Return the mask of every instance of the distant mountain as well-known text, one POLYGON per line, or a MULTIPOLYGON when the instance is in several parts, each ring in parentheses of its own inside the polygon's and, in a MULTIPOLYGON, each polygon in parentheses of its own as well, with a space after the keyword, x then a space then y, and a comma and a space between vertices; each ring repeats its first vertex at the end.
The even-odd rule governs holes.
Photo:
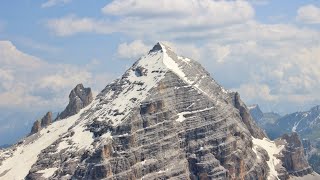
POLYGON ((263 113, 260 109, 258 105, 253 105, 255 106, 251 106, 250 112, 252 116, 259 125, 265 130, 267 134, 271 139, 275 139, 286 133, 297 132, 302 139, 303 144, 305 148, 305 151, 311 165, 319 174, 320 172, 320 162, 317 161, 320 160, 320 106, 316 106, 307 111, 301 112, 297 112, 293 113, 280 117, 276 114, 270 113, 263 113))
MULTIPOLYGON (((28 134, 32 125, 35 120, 35 117, 41 117, 41 112, 20 111, 18 112, 11 109, 6 109, 0 112, 1 116, 0 121, 0 145, 3 144, 12 144, 16 143, 22 138, 28 134)), ((53 113, 53 116, 56 117, 58 113, 53 113)))
POLYGON ((248 107, 250 113, 253 118, 259 125, 261 127, 264 129, 265 126, 268 126, 268 124, 272 124, 278 120, 278 119, 282 116, 277 113, 273 112, 268 112, 266 113, 262 112, 258 104, 253 105, 249 106, 248 107))
POLYGON ((252 119, 248 109, 241 99, 239 93, 226 90, 215 81, 210 75, 197 61, 177 55, 171 48, 161 43, 157 43, 151 50, 132 65, 122 76, 106 86, 96 97, 92 97, 91 90, 80 85, 70 92, 69 103, 65 110, 58 116, 57 121, 52 121, 51 112, 47 113, 41 120, 35 122, 30 135, 8 149, 0 150, 0 179, 26 179, 30 180, 45 179, 152 179, 190 179, 217 180, 233 179, 237 180, 302 178, 308 176, 320 179, 319 175, 313 172, 304 155, 302 143, 296 133, 284 135, 272 142, 252 119))
POLYGON ((306 138, 312 140, 317 140, 320 136, 320 106, 315 106, 308 111, 302 112, 297 112, 290 114, 284 116, 277 120, 276 125, 279 130, 278 134, 274 134, 275 136, 279 135, 283 133, 292 132, 297 132, 299 133, 301 137, 306 138))

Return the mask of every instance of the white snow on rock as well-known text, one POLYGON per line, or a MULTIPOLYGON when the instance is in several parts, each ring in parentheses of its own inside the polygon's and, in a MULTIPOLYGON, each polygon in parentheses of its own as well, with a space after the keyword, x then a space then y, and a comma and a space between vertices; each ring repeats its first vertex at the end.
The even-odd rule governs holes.
POLYGON ((206 108, 201 110, 191 111, 181 112, 176 115, 178 115, 178 119, 176 119, 176 121, 181 122, 183 122, 186 118, 185 119, 184 115, 192 114, 200 112, 202 112, 215 108, 213 107, 209 107, 211 108, 206 108))
POLYGON ((68 148, 70 145, 65 141, 61 141, 58 146, 57 149, 58 153, 59 152, 64 149, 68 148))
POLYGON ((110 132, 108 132, 104 134, 99 138, 106 139, 112 139, 112 136, 110 132))
POLYGON ((298 126, 303 119, 303 118, 297 122, 296 121, 292 129, 292 132, 296 132, 296 130, 298 126))
POLYGON ((72 130, 74 130, 74 134, 71 138, 73 142, 77 145, 79 149, 88 147, 89 146, 93 143, 94 139, 93 138, 93 134, 89 131, 85 131, 85 128, 83 126, 79 125, 72 130))
MULTIPOLYGON (((41 151, 49 146, 53 143, 63 134, 68 131, 68 130, 79 118, 81 113, 85 111, 90 105, 87 108, 83 109, 77 114, 62 120, 57 121, 53 123, 39 132, 39 134, 35 134, 26 138, 25 142, 18 147, 11 157, 3 161, 0 167, 0 173, 1 175, 0 179, 24 179, 27 175, 32 165, 36 162, 41 151), (40 135, 40 137, 29 143, 28 141, 38 135, 40 135)), ((61 146, 65 146, 64 144, 61 146)), ((59 147, 62 148, 64 147, 59 147)))
POLYGON ((247 109, 251 110, 257 108, 258 105, 256 104, 254 104, 247 107, 249 108, 247 109))
POLYGON ((47 178, 51 177, 58 168, 50 168, 42 170, 41 170, 36 173, 41 173, 42 175, 42 177, 47 178))
MULTIPOLYGON (((0 157, 5 157, 0 168, 0 179, 23 179, 27 175, 33 164, 35 164, 41 151, 52 144, 60 138, 62 141, 58 144, 57 153, 64 149, 73 150, 78 150, 84 148, 90 148, 94 140, 93 134, 85 128, 88 123, 94 120, 112 122, 112 126, 117 126, 125 120, 133 109, 141 104, 149 95, 150 90, 157 87, 168 71, 172 72, 178 76, 190 86, 196 88, 199 92, 204 94, 211 98, 216 98, 211 93, 209 88, 205 89, 203 85, 210 76, 200 69, 196 77, 191 77, 188 72, 192 65, 191 59, 178 56, 171 52, 170 48, 160 43, 161 49, 157 47, 146 55, 141 57, 121 78, 114 82, 118 85, 108 91, 104 92, 89 105, 77 114, 73 116, 55 122, 43 129, 38 133, 26 138, 22 144, 17 145, 17 149, 13 151, 0 153, 0 157), (75 132, 72 136, 62 136, 69 131, 75 132), (83 113, 89 109, 87 114, 83 113), (87 116, 80 116, 85 114, 87 116), (8 155, 12 156, 7 158, 8 155)), ((207 108, 201 110, 179 113, 177 121, 182 122, 185 120, 184 115, 205 111, 211 108, 207 108)), ((50 173, 54 173, 53 169, 43 170, 43 177, 49 177, 50 173)), ((107 133, 99 137, 107 140, 112 139, 111 133, 107 133)), ((227 93, 227 91, 221 87, 221 93, 227 93)))
POLYGON ((278 173, 276 170, 276 166, 280 164, 282 162, 274 155, 279 155, 284 147, 284 145, 277 146, 274 141, 272 141, 266 138, 262 139, 253 138, 252 143, 253 141, 253 150, 257 155, 258 160, 262 159, 261 158, 259 155, 257 148, 258 147, 260 147, 266 150, 268 154, 269 158, 269 159, 267 162, 268 166, 270 170, 268 177, 268 180, 280 179, 278 177, 278 173))
MULTIPOLYGON (((177 63, 167 54, 167 50, 166 48, 170 49, 168 48, 170 47, 166 47, 162 44, 161 44, 163 51, 164 56, 163 58, 163 62, 167 68, 168 68, 177 75, 181 78, 186 82, 189 84, 190 84, 194 83, 188 79, 185 74, 181 69, 177 63)), ((185 62, 189 62, 190 60, 187 61, 183 59, 187 59, 185 58, 180 57, 180 59, 185 61, 185 62)))
POLYGON ((118 95, 114 96, 114 91, 109 91, 102 100, 104 101, 110 101, 112 102, 103 105, 100 111, 97 111, 100 115, 98 120, 102 121, 106 121, 111 120, 114 126, 118 125, 124 120, 134 107, 147 97, 150 90, 157 85, 160 80, 164 78, 165 74, 168 70, 161 60, 164 54, 159 51, 156 52, 151 52, 147 55, 142 57, 137 63, 135 67, 137 68, 142 67, 147 69, 142 69, 144 75, 138 76, 135 71, 136 70, 131 68, 127 71, 128 75, 125 79, 129 82, 121 86, 123 87, 122 91, 118 95), (136 101, 132 101, 133 98, 136 101))

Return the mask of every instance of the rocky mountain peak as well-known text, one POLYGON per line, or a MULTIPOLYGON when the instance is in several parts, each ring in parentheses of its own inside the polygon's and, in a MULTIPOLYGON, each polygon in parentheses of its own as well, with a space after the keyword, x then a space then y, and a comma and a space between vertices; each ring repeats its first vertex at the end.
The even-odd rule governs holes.
POLYGON ((148 52, 151 53, 156 52, 162 50, 164 46, 164 45, 159 42, 157 44, 153 46, 153 48, 148 52))
POLYGON ((31 130, 30 135, 34 134, 38 132, 43 128, 49 126, 52 122, 52 112, 48 112, 40 119, 42 120, 39 120, 35 121, 33 125, 31 130))
POLYGON ((304 148, 302 144, 298 134, 294 131, 291 135, 289 134, 285 134, 280 138, 276 141, 280 142, 282 140, 286 141, 285 142, 284 148, 282 151, 282 156, 279 158, 283 161, 282 166, 286 168, 287 173, 295 174, 299 176, 303 176, 309 174, 313 172, 312 168, 310 167, 306 158, 304 154, 304 148))
POLYGON ((320 113, 320 105, 316 105, 318 106, 314 106, 313 109, 312 107, 310 111, 315 112, 316 112, 320 113))
POLYGON ((255 105, 248 106, 248 108, 253 118, 257 121, 259 121, 262 117, 263 119, 263 113, 260 108, 258 104, 253 104, 255 105))
POLYGON ((198 62, 178 55, 166 46, 158 42, 148 54, 143 56, 118 79, 107 85, 92 102, 80 111, 78 107, 91 101, 91 90, 86 90, 81 84, 71 91, 69 104, 60 117, 66 119, 52 123, 47 127, 46 132, 41 130, 41 136, 27 138, 20 144, 21 148, 17 148, 10 151, 10 156, 0 154, 0 160, 3 164, 0 168, 0 178, 11 179, 154 179, 265 179, 278 178, 277 167, 282 164, 277 156, 283 147, 278 146, 267 138, 262 131, 253 121, 246 106, 240 98, 239 93, 228 91, 221 87, 198 62), (15 161, 23 157, 29 160, 15 165, 15 161))
POLYGON ((60 113, 56 119, 63 119, 78 113, 80 110, 88 105, 93 101, 93 97, 92 93, 91 88, 85 88, 82 84, 78 84, 74 89, 72 89, 69 95, 69 103, 63 112, 60 113))

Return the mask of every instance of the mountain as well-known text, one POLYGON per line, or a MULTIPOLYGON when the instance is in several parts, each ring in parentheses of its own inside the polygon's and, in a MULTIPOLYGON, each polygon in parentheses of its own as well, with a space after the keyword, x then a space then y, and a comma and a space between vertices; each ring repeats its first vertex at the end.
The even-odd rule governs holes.
POLYGON ((288 114, 282 117, 277 117, 276 119, 267 121, 269 123, 265 124, 261 123, 261 121, 265 121, 261 118, 259 120, 259 116, 257 116, 257 112, 260 112, 265 116, 260 109, 258 105, 254 106, 251 106, 250 112, 252 116, 261 127, 265 130, 269 137, 273 139, 280 137, 283 133, 297 132, 298 135, 303 138, 302 141, 305 151, 307 157, 310 164, 316 172, 320 173, 320 130, 320 106, 316 106, 307 111, 288 114))
POLYGON ((315 140, 320 137, 320 106, 315 106, 308 111, 302 112, 297 112, 290 114, 284 116, 279 119, 278 118, 277 124, 276 122, 278 128, 282 130, 278 133, 287 132, 298 132, 303 138, 307 138, 311 140, 315 140))
POLYGON ((258 104, 253 104, 255 105, 248 106, 248 108, 250 112, 250 113, 254 120, 259 123, 261 119, 262 119, 264 114, 263 113, 260 108, 258 104))
POLYGON ((282 116, 277 113, 273 112, 268 112, 266 113, 262 112, 258 104, 254 104, 256 105, 252 105, 248 106, 250 113, 253 118, 259 125, 261 127, 264 129, 271 124, 272 124, 278 120, 278 119, 282 116))
MULTIPOLYGON (((177 55, 168 47, 158 42, 147 55, 143 56, 126 71, 123 76, 109 84, 94 98, 76 114, 69 115, 41 128, 39 132, 32 134, 10 148, 0 151, 0 179, 146 179, 282 179, 310 177, 315 179, 319 177, 308 164, 304 156, 302 144, 296 134, 285 135, 274 141, 269 140, 264 133, 253 120, 245 104, 241 101, 239 93, 228 91, 221 87, 200 64, 193 60, 177 55)), ((92 98, 80 98, 79 94, 73 98, 88 99, 92 98)), ((71 109, 78 107, 73 104, 71 109)), ((72 105, 73 99, 69 99, 72 105)))

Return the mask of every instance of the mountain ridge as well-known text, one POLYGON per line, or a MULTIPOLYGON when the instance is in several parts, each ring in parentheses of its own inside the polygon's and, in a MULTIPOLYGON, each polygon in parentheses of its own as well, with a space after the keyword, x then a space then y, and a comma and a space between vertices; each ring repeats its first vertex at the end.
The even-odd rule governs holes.
POLYGON ((300 111, 292 113, 287 114, 283 116, 277 118, 271 121, 264 118, 257 119, 258 116, 255 115, 255 111, 251 110, 250 112, 259 125, 265 129, 267 134, 271 139, 275 139, 281 136, 286 133, 296 132, 302 138, 302 142, 305 150, 306 155, 310 164, 316 172, 320 173, 319 163, 320 155, 320 140, 319 142, 320 135, 318 134, 319 130, 320 114, 320 106, 318 105, 313 107, 306 111, 300 111))
POLYGON ((288 151, 290 143, 283 139, 276 142, 269 140, 264 133, 254 122, 245 104, 241 101, 239 93, 228 91, 218 84, 200 64, 193 60, 176 55, 171 49, 161 43, 157 43, 147 55, 143 56, 126 71, 123 76, 109 84, 96 96, 90 104, 74 115, 55 122, 10 148, 0 152, 0 178, 53 179, 163 179, 167 178, 194 179, 250 179, 254 178, 271 179, 287 179, 295 173, 300 176, 311 174, 313 170, 303 162, 297 169, 291 169, 279 156, 286 151, 290 160, 291 156, 296 150, 288 151), (265 143, 274 148, 268 148, 265 143), (20 165, 14 165, 21 160, 20 165))

